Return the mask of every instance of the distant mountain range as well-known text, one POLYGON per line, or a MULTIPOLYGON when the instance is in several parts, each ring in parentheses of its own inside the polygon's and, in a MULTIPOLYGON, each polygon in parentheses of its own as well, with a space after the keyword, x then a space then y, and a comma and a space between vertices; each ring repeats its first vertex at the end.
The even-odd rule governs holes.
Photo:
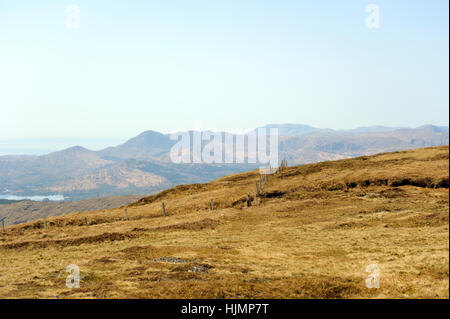
MULTIPOLYGON (((170 161, 170 150, 176 142, 170 139, 170 135, 152 131, 146 131, 122 144, 95 152, 79 146, 40 156, 22 156, 16 155, 0 156, 0 192, 12 194, 41 195, 53 193, 63 194, 71 200, 93 198, 104 196, 134 194, 146 194, 158 191, 178 184, 206 182, 224 175, 240 172, 259 167, 255 164, 175 164, 170 161)), ((287 159, 289 164, 298 164, 340 159, 391 151, 449 144, 449 128, 430 125, 413 128, 385 127, 381 126, 365 127, 349 130, 337 130, 317 128, 300 124, 269 124, 263 128, 278 128, 279 136, 279 157, 287 159)))

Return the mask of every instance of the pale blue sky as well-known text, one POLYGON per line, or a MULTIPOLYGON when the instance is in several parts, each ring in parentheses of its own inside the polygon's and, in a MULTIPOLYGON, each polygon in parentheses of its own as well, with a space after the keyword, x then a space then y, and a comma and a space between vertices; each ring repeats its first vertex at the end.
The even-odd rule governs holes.
POLYGON ((300 123, 337 129, 374 125, 401 126, 418 126, 424 124, 448 125, 449 107, 449 25, 447 0, 335 1, 194 0, 136 1, 101 1, 97 0, 43 1, 0 0, 0 135, 1 139, 40 137, 131 137, 145 130, 168 132, 192 128, 193 121, 201 121, 205 128, 250 128, 271 123, 300 123), (365 8, 368 3, 378 4, 380 9, 380 29, 367 29, 365 22, 367 15, 365 8), (66 6, 72 3, 80 7, 80 29, 66 28, 66 6))

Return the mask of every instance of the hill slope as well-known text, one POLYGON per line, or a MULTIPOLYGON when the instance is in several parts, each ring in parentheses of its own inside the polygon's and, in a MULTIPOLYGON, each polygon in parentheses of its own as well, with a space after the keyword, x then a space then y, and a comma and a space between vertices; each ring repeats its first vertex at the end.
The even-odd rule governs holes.
POLYGON ((12 270, 0 273, 0 297, 81 298, 310 298, 418 298, 449 298, 449 148, 445 146, 382 154, 374 156, 290 167, 278 174, 269 176, 258 201, 250 207, 246 207, 247 194, 253 195, 259 173, 255 171, 227 176, 206 184, 182 185, 142 199, 128 207, 129 220, 125 221, 123 209, 77 213, 47 219, 48 227, 44 230, 42 220, 9 227, 0 236, 0 268, 12 270), (78 290, 65 287, 65 266, 76 263, 80 268, 82 281, 78 290), (366 288, 366 266, 376 264, 380 270, 380 289, 366 288), (166 206, 166 217, 162 217, 161 202, 166 206), (214 212, 210 211, 210 199, 214 199, 214 212), (84 226, 86 217, 90 226, 84 226))
MULTIPOLYGON (((170 161, 170 149, 177 142, 170 139, 170 135, 151 131, 146 131, 120 145, 95 152, 78 146, 43 156, 0 156, 0 192, 6 189, 13 195, 46 195, 56 192, 71 200, 76 200, 106 196, 136 194, 148 194, 180 184, 206 182, 227 174, 241 172, 258 166, 233 164, 229 165, 212 165, 204 163, 195 165, 176 165, 170 161)), ((321 129, 299 124, 270 124, 266 128, 279 128, 279 159, 286 158, 291 165, 341 159, 392 151, 431 146, 445 145, 449 143, 448 127, 442 127, 427 125, 413 129, 404 129, 384 127, 366 127, 353 130, 339 131, 328 129, 321 129)), ((203 147, 209 142, 203 139, 203 147)), ((188 132, 192 136, 192 131, 188 132)))
POLYGON ((100 151, 99 154, 104 157, 126 159, 126 158, 145 159, 153 159, 158 158, 162 155, 170 151, 175 142, 170 140, 170 135, 165 135, 155 131, 146 131, 118 146, 114 147, 110 147, 100 151))
POLYGON ((129 204, 137 200, 142 196, 136 195, 128 195, 126 196, 121 196, 107 197, 69 202, 33 201, 24 200, 22 201, 14 201, 0 200, 0 219, 5 218, 4 223, 7 225, 17 224, 52 216, 57 216, 74 212, 90 211, 96 209, 107 209, 119 207, 129 204))

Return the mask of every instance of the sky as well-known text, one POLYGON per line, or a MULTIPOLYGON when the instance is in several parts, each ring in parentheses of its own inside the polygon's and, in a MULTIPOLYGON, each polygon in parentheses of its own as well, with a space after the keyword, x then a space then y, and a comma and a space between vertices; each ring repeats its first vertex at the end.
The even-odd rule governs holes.
POLYGON ((228 130, 252 128, 270 123, 301 123, 324 128, 343 129, 375 125, 416 127, 425 124, 448 125, 449 109, 449 5, 447 0, 329 1, 208 0, 122 1, 81 0, 65 1, 32 1, 0 0, 0 140, 7 141, 35 138, 96 138, 113 139, 130 138, 146 130, 155 130, 165 133, 193 128, 194 123, 201 123, 202 127, 228 130), (375 11, 366 12, 367 4, 377 4, 379 18, 377 27, 368 28, 367 21, 375 11))

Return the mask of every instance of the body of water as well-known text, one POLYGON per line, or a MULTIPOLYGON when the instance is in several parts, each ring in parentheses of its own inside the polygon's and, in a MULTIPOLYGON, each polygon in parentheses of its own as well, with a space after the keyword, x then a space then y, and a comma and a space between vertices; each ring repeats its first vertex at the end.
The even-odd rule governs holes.
POLYGON ((32 196, 21 196, 9 194, 7 195, 0 195, 0 199, 13 200, 23 200, 42 201, 46 200, 53 201, 64 201, 65 198, 64 195, 57 195, 59 194, 51 195, 46 195, 38 196, 34 195, 32 196))

